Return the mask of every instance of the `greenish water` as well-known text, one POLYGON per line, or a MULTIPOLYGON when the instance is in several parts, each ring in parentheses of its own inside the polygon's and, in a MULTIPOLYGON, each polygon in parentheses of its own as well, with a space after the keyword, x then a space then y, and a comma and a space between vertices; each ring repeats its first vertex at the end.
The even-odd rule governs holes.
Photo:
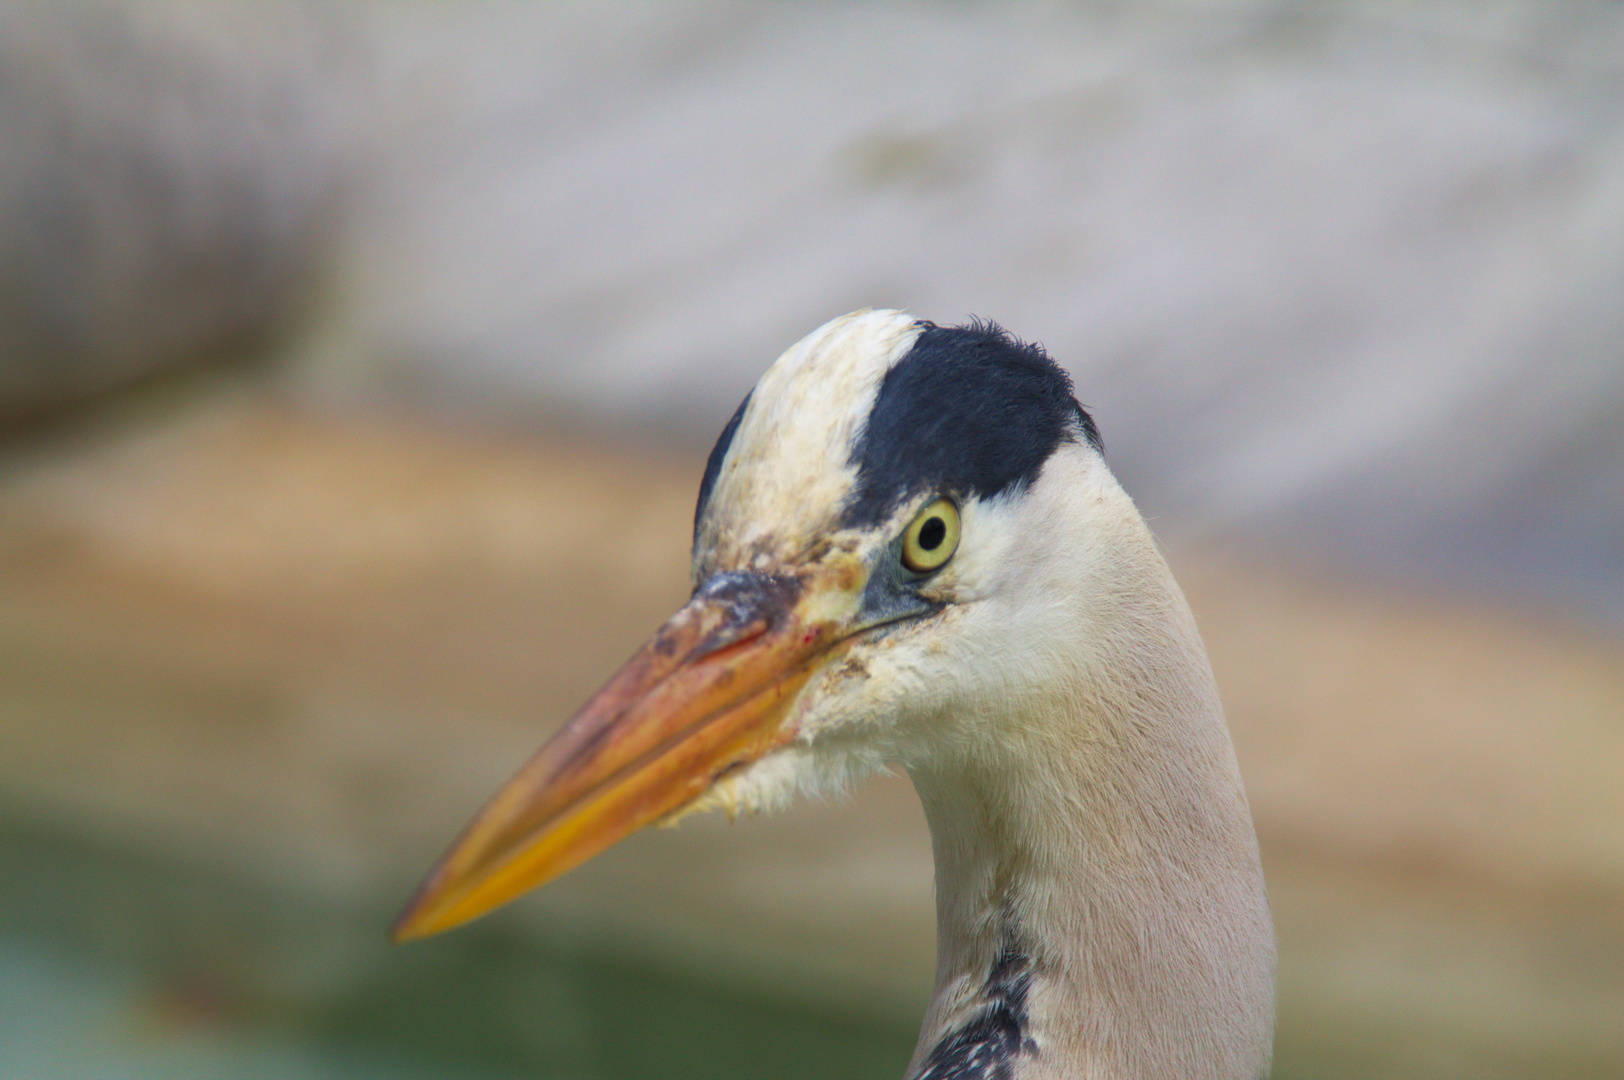
POLYGON ((551 950, 510 931, 482 925, 411 947, 391 948, 381 938, 390 912, 345 910, 214 875, 183 864, 0 821, 0 1076, 10 1080, 146 1080, 150 1078, 580 1078, 584 1080, 651 1078, 899 1078, 917 1033, 911 1023, 809 1009, 789 996, 775 1000, 689 979, 624 957, 551 950))

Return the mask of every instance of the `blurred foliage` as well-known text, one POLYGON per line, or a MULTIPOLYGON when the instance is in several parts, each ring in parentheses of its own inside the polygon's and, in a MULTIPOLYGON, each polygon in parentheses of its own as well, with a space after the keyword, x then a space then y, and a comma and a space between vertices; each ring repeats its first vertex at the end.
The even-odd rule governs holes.
MULTIPOLYGON (((912 1050, 915 1028, 869 1016, 838 1014, 679 978, 631 957, 548 948, 496 919, 432 941, 396 948, 383 941, 391 911, 341 908, 241 878, 230 879, 178 860, 87 841, 54 828, 4 820, 0 830, 0 954, 26 943, 70 968, 82 965, 137 988, 120 1027, 127 1069, 161 1057, 165 1044, 201 1038, 249 1047, 268 1038, 290 1041, 331 1062, 393 1056, 448 1075, 726 1080, 730 1078, 895 1078, 912 1050)), ((59 1075, 74 1075, 83 1048, 64 1045, 59 1075)), ((0 986, 0 999, 30 995, 37 986, 0 986)), ((16 976, 18 964, 0 965, 16 976)))

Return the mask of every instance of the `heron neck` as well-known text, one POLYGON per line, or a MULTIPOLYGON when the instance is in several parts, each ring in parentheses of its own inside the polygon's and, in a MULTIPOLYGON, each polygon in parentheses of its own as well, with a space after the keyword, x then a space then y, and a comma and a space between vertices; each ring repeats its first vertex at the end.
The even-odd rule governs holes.
POLYGON ((1074 688, 1069 698, 1010 703, 1010 724, 993 739, 956 757, 909 766, 930 825, 935 858, 938 937, 937 985, 909 1076, 999 1075, 1024 1080, 1054 1077, 1250 1079, 1266 1073, 1272 1036, 1274 944, 1253 827, 1206 657, 1182 596, 1166 571, 1162 595, 1146 604, 1142 581, 1130 632, 1107 635, 1120 646, 1109 655, 1078 649, 1078 670, 1054 683, 1074 688), (952 1073, 949 1058, 977 1052, 1008 1063, 1009 1072, 952 1073))

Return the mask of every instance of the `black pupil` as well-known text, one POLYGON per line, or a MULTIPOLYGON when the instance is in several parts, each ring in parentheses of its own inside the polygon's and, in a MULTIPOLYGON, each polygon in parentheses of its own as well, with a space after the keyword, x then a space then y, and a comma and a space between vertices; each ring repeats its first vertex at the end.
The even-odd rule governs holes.
POLYGON ((920 547, 927 551, 932 551, 939 547, 945 538, 947 530, 945 523, 940 517, 933 516, 921 526, 918 536, 918 540, 920 547))

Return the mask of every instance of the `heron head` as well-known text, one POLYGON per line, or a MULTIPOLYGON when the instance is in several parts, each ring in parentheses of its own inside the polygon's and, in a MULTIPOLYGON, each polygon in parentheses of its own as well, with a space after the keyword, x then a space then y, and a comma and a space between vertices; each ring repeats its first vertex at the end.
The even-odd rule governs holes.
POLYGON ((1076 636, 1049 632, 1081 616, 1076 594, 1093 575, 1109 572, 1099 557, 1119 512, 1120 492, 1103 466, 1094 423, 1073 398, 1068 376, 1036 346, 1022 344, 989 323, 944 329, 896 311, 864 311, 831 321, 792 347, 769 368, 726 426, 707 463, 694 516, 693 596, 488 804, 427 879, 394 928, 397 941, 430 935, 464 922, 577 865, 639 827, 701 809, 763 809, 897 762, 912 767, 1007 746, 1012 702, 1067 692, 1057 651, 1076 636), (1097 516, 1099 529, 1077 528, 1077 514, 1097 516))

